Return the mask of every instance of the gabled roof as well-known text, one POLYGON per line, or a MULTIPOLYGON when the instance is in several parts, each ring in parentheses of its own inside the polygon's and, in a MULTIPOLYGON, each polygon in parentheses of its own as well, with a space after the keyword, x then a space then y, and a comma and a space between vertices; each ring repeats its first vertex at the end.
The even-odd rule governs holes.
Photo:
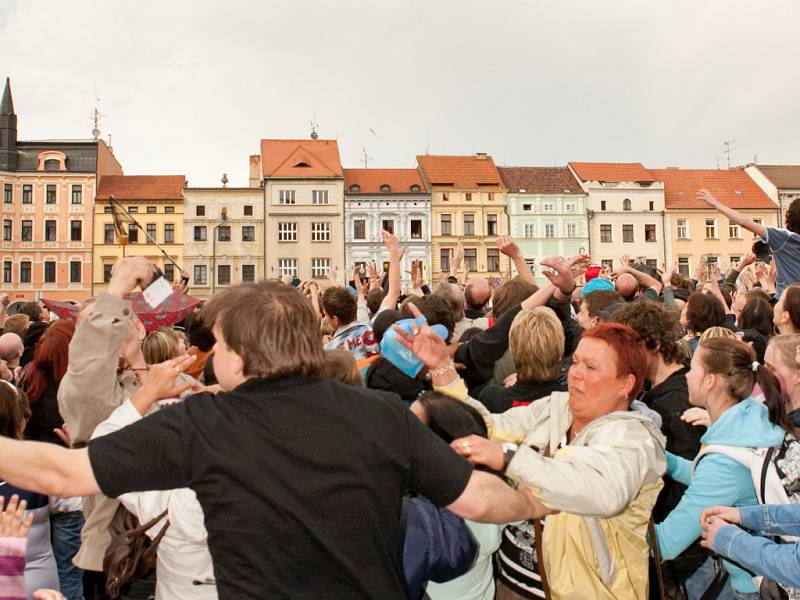
POLYGON ((583 194, 583 190, 571 171, 566 167, 497 167, 503 182, 509 192, 517 192, 522 191, 533 194, 583 194))
POLYGON ((291 178, 314 177, 343 177, 338 145, 335 140, 283 140, 261 139, 262 174, 266 177, 287 177, 291 178))
POLYGON ((800 165, 754 165, 779 189, 800 189, 800 165))
POLYGON ((405 169, 397 168, 393 169, 364 168, 360 169, 344 169, 345 187, 345 193, 359 193, 363 194, 386 193, 381 191, 381 186, 389 185, 388 193, 411 193, 411 187, 415 185, 419 188, 415 193, 425 193, 426 189, 417 169, 405 169), (358 185, 358 192, 350 189, 354 185, 358 185))
POLYGON ((429 185, 433 187, 440 186, 446 186, 463 189, 476 189, 484 187, 494 187, 502 189, 502 181, 491 155, 465 156, 437 156, 426 155, 417 157, 418 163, 422 169, 429 185))
POLYGON ((101 178, 97 189, 96 198, 100 200, 107 199, 112 195, 118 200, 181 200, 186 178, 182 175, 169 176, 106 175, 101 178))
POLYGON ((651 169, 650 172, 659 180, 664 181, 665 191, 665 202, 667 210, 694 209, 710 209, 706 203, 696 199, 696 192, 700 189, 706 188, 721 202, 731 208, 738 209, 777 209, 776 205, 765 193, 743 170, 735 169, 728 170, 706 169, 684 169, 671 168, 667 169, 651 169))
POLYGON ((582 181, 601 181, 614 183, 623 182, 651 182, 655 181, 653 175, 639 163, 600 163, 570 162, 569 165, 582 181))

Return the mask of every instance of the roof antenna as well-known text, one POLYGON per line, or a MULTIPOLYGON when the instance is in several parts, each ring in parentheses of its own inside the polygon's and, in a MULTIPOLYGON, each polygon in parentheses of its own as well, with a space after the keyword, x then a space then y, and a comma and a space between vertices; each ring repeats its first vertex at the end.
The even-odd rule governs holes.
POLYGON ((731 167, 731 158, 733 153, 735 140, 728 140, 723 142, 724 149, 727 159, 727 168, 730 169, 731 167))
POLYGON ((95 107, 93 110, 92 115, 94 126, 91 132, 94 140, 98 140, 101 132, 99 128, 101 115, 99 108, 100 98, 96 96, 95 101, 95 107))
POLYGON ((312 119, 311 124, 311 136, 310 136, 312 140, 317 140, 319 136, 317 131, 318 125, 319 124, 315 123, 312 119))
POLYGON ((374 159, 371 159, 373 158, 367 155, 366 147, 362 147, 362 150, 363 156, 360 160, 360 162, 363 162, 365 170, 367 167, 368 169, 368 162, 374 159))

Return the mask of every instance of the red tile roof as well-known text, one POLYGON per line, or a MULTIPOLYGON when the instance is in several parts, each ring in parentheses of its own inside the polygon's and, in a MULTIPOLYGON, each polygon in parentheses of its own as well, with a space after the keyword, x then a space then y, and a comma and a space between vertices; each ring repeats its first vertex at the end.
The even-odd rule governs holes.
POLYGON ((517 192, 523 190, 528 193, 541 194, 579 194, 584 193, 578 181, 567 167, 498 167, 504 186, 511 192, 517 192))
POLYGON ((800 165, 754 165, 779 189, 800 189, 800 165))
POLYGON ((118 200, 181 200, 186 181, 185 175, 156 175, 105 175, 100 178, 96 194, 96 199, 108 199, 111 194, 118 200))
POLYGON ((649 169, 658 180, 664 180, 666 208, 670 210, 691 209, 709 209, 708 204, 696 198, 696 191, 705 187, 722 203, 734 209, 768 209, 777 210, 777 207, 753 180, 742 170, 734 169, 728 170, 706 169, 649 169))
POLYGON ((338 146, 336 140, 283 140, 261 139, 262 172, 265 177, 342 177, 343 173, 338 146))
POLYGON ((411 186, 415 185, 420 188, 416 193, 425 192, 425 186, 417 169, 390 169, 369 168, 365 169, 344 169, 345 193, 381 193, 382 185, 388 185, 390 193, 411 193, 411 186), (354 185, 359 186, 359 192, 355 192, 350 188, 354 185))
POLYGON ((651 173, 639 163, 594 163, 570 162, 569 165, 582 181, 628 182, 653 182, 655 180, 651 173))
POLYGON ((424 155, 417 156, 417 160, 424 173, 426 180, 432 187, 445 186, 462 189, 475 189, 489 187, 502 188, 502 181, 499 173, 491 156, 485 154, 483 159, 475 156, 438 156, 424 155))

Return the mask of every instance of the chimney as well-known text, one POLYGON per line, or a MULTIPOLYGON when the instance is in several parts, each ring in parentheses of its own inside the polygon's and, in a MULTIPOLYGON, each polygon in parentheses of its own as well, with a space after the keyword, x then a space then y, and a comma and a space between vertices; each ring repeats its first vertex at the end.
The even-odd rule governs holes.
POLYGON ((257 188, 261 187, 262 176, 261 171, 261 156, 257 154, 258 155, 250 155, 250 164, 249 187, 252 188, 257 188))
POLYGON ((476 152, 475 154, 475 158, 479 160, 487 160, 488 155, 484 152, 476 152))

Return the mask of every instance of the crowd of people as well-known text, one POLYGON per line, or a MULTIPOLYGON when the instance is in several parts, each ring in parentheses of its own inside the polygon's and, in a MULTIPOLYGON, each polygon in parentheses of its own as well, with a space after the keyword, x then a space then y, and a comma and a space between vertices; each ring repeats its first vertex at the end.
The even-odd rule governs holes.
POLYGON ((458 249, 438 282, 425 285, 423 264, 413 262, 409 289, 402 286, 403 249, 391 233, 383 232, 389 268, 353 268, 345 281, 264 281, 225 288, 182 321, 147 332, 126 297, 151 283, 156 271, 143 257, 118 261, 106 291, 81 305, 74 319, 56 319, 34 301, 7 315, 4 295, 0 361, 0 597, 52 599, 224 598, 473 600, 686 598, 699 599, 800 598, 800 429, 800 199, 788 207, 785 229, 762 227, 700 191, 697 196, 764 241, 737 265, 701 264, 691 278, 680 274, 675 263, 658 270, 623 255, 614 271, 593 264, 592 256, 552 257, 541 262, 546 283, 538 284, 513 238, 501 236, 496 245, 515 267, 516 275, 486 279, 467 274, 458 249))

